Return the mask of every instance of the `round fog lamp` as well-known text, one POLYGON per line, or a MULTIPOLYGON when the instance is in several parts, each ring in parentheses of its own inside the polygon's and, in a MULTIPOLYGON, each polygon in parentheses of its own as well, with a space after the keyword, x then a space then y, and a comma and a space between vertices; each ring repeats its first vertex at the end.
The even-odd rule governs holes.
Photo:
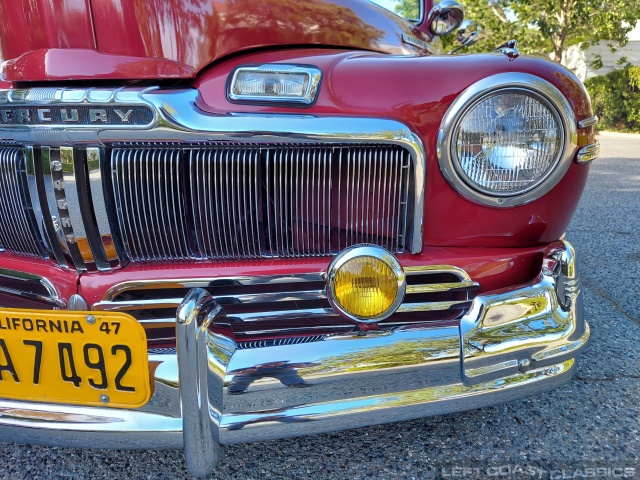
POLYGON ((375 246, 355 246, 342 251, 333 261, 329 267, 327 277, 327 289, 330 302, 341 314, 352 320, 368 323, 383 320, 395 312, 402 301, 405 291, 405 273, 396 258, 383 248, 375 246))

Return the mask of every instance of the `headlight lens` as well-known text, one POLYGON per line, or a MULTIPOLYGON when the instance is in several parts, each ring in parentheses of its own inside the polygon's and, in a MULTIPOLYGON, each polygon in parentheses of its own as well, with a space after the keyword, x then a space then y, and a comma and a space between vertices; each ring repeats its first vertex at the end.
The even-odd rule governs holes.
POLYGON ((531 92, 519 91, 502 91, 482 98, 461 116, 454 130, 453 141, 456 156, 454 165, 469 186, 483 193, 498 196, 512 196, 531 190, 544 181, 559 161, 564 145, 563 127, 560 119, 554 108, 543 98, 531 92))
POLYGON ((347 317, 360 322, 369 322, 382 320, 392 314, 398 307, 404 295, 405 287, 405 275, 397 260, 388 252, 380 247, 364 245, 350 248, 340 253, 329 267, 328 276, 328 291, 330 299, 335 308, 347 317))

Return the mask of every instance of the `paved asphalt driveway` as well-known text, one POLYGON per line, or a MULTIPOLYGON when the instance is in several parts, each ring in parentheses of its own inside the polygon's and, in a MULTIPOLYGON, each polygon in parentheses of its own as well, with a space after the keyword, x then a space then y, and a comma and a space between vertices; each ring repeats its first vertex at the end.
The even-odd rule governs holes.
MULTIPOLYGON (((640 302, 637 291, 640 275, 640 138, 602 137, 602 156, 593 165, 587 189, 568 233, 579 255, 588 320, 592 328, 592 344, 581 360, 576 380, 558 390, 508 404, 469 412, 318 436, 227 447, 216 478, 434 478, 563 478, 584 478, 595 472, 619 478, 627 466, 627 478, 640 478, 640 302), (586 470, 600 466, 600 471, 586 470)), ((186 477, 181 451, 150 451, 138 452, 62 449, 0 443, 0 479, 55 479, 86 478, 177 479, 186 477)))

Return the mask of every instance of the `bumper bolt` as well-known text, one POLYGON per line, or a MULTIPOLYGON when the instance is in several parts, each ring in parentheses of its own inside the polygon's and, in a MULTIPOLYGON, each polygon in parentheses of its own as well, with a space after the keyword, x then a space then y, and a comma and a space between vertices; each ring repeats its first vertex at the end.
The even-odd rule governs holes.
POLYGON ((95 324, 96 320, 96 318, 92 315, 87 315, 86 318, 87 323, 90 325, 91 325, 95 324))
POLYGON ((531 365, 531 361, 528 359, 522 359, 518 362, 519 370, 520 372, 524 373, 529 370, 531 365))

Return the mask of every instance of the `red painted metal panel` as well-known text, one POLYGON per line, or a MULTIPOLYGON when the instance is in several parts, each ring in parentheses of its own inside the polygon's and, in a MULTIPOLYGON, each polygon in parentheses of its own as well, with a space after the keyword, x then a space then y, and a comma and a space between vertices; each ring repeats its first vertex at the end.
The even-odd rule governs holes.
POLYGON ((328 52, 311 50, 297 52, 285 51, 256 54, 238 58, 211 69, 201 76, 196 83, 200 91, 199 107, 210 112, 292 112, 291 108, 230 104, 226 98, 226 80, 231 69, 243 63, 284 62, 313 64, 319 66, 326 75, 317 103, 304 113, 394 118, 408 124, 422 139, 427 155, 424 231, 424 244, 437 246, 520 247, 549 243, 558 239, 566 229, 585 185, 589 166, 573 164, 564 179, 550 192, 542 198, 529 204, 511 208, 496 208, 475 204, 454 190, 440 172, 436 152, 437 133, 444 114, 455 98, 471 84, 487 76, 508 71, 517 71, 536 75, 550 82, 566 95, 579 121, 593 114, 582 86, 575 76, 559 65, 541 59, 522 57, 510 62, 504 55, 394 57, 370 53, 328 52))
POLYGON ((10 59, 33 50, 49 48, 95 48, 89 0, 2 0, 0 4, 0 59, 10 59))
MULTIPOLYGON (((85 274, 81 277, 79 291, 91 305, 103 299, 104 295, 112 286, 126 281, 206 278, 246 276, 291 275, 324 272, 333 258, 296 259, 278 259, 247 262, 204 262, 155 264, 151 265, 139 264, 131 264, 122 269, 110 272, 92 273, 85 274)), ((465 269, 473 279, 481 284, 481 292, 498 289, 526 282, 534 278, 540 271, 543 247, 515 249, 459 248, 425 248, 421 254, 415 255, 406 254, 398 257, 403 266, 444 265, 452 265, 465 269)))
POLYGON ((195 1, 173 0, 91 0, 91 13, 87 7, 88 0, 21 0, 0 0, 0 36, 5 60, 15 59, 5 70, 5 78, 11 81, 41 81, 46 80, 188 78, 220 58, 243 51, 283 46, 292 47, 315 45, 377 51, 396 54, 425 52, 402 41, 402 32, 422 37, 421 32, 399 17, 368 1, 360 0, 272 0, 258 4, 253 0, 217 0, 195 1), (66 54, 47 50, 59 48, 93 49, 105 55, 101 57, 87 52, 77 51, 66 54), (65 75, 61 63, 68 67, 69 73, 65 75), (94 30, 97 47, 93 41, 94 30))
POLYGON ((14 81, 55 81, 108 79, 115 80, 121 80, 135 78, 139 80, 147 79, 180 78, 194 77, 196 73, 194 69, 186 65, 166 59, 155 59, 117 55, 109 55, 88 49, 42 49, 27 53, 16 59, 7 61, 3 64, 3 72, 4 78, 14 81))

